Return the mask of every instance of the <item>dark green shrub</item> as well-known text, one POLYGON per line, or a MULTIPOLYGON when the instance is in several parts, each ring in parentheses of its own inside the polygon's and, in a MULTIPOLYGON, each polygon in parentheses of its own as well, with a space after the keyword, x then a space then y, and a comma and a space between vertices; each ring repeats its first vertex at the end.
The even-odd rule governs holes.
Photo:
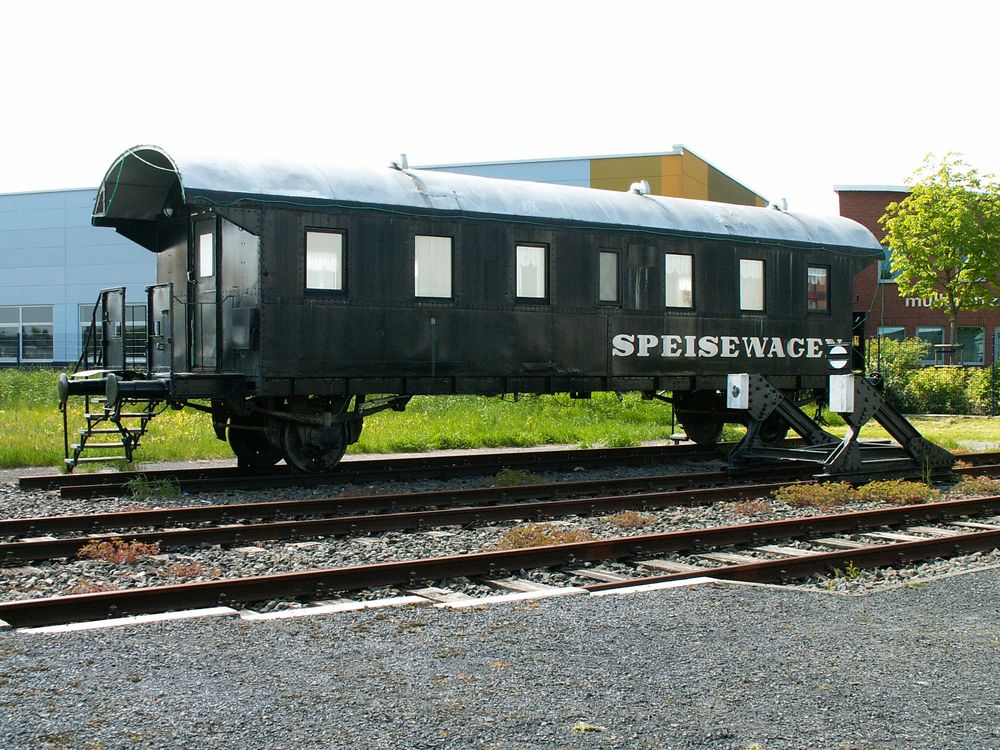
POLYGON ((967 395, 971 411, 977 414, 991 414, 991 408, 1000 407, 1000 371, 996 372, 995 379, 991 367, 969 368, 968 375, 967 395))
POLYGON ((910 411, 922 413, 936 413, 959 414, 969 412, 969 400, 967 392, 967 369, 957 366, 946 367, 925 367, 910 373, 904 389, 905 402, 910 405, 910 411))
POLYGON ((866 370, 870 374, 880 370, 884 385, 884 391, 888 400, 898 409, 905 412, 919 411, 907 400, 906 388, 911 376, 916 372, 922 369, 920 363, 927 355, 930 345, 919 339, 913 338, 900 341, 885 338, 881 339, 868 339, 866 346, 867 363, 866 370))

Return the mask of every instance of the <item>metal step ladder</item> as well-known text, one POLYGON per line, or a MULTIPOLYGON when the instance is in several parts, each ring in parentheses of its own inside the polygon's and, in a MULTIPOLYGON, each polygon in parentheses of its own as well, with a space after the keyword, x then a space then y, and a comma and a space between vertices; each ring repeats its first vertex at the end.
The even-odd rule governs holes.
POLYGON ((78 465, 86 463, 132 462, 134 452, 145 433, 149 423, 156 413, 157 402, 141 402, 128 404, 136 411, 123 411, 123 402, 108 408, 105 397, 87 394, 84 397, 84 416, 86 427, 77 429, 77 441, 71 443, 69 438, 68 411, 67 402, 63 402, 60 407, 63 414, 64 444, 64 466, 66 473, 71 473, 78 465))

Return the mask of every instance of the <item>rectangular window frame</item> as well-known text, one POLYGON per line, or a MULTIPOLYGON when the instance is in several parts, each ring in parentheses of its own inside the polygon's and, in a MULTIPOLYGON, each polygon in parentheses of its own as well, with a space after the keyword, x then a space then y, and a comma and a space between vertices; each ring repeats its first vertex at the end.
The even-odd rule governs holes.
POLYGON ((30 305, 8 305, 1 308, 5 313, 4 318, 9 320, 0 324, 0 330, 8 336, 13 336, 16 343, 16 351, 13 357, 7 356, 0 356, 0 363, 50 363, 55 361, 55 312, 54 305, 30 305), (41 327, 47 329, 49 349, 47 357, 32 357, 26 356, 26 352, 31 345, 26 345, 28 327, 41 327), (48 313, 47 320, 25 320, 24 309, 45 309, 48 313), (12 314, 15 310, 17 315, 12 314))
POLYGON ((436 302, 453 301, 455 289, 454 279, 455 263, 455 244, 454 237, 448 235, 414 234, 412 245, 412 261, 414 283, 413 290, 414 298, 421 301, 436 302), (448 295, 434 294, 420 294, 419 284, 418 249, 418 243, 419 239, 442 240, 448 240, 448 295))
POLYGON ((907 339, 906 327, 902 326, 879 326, 877 329, 877 337, 900 341, 907 339))
POLYGON ((621 250, 616 250, 603 248, 599 250, 598 259, 598 304, 602 306, 612 306, 617 307, 621 305, 622 290, 621 269, 621 250), (615 295, 614 299, 610 299, 603 296, 603 289, 604 273, 603 260, 606 256, 614 258, 615 264, 614 269, 615 295))
POLYGON ((767 263, 764 259, 754 258, 739 258, 738 266, 739 302, 739 308, 741 313, 756 315, 762 315, 766 313, 768 300, 767 291, 767 263), (747 307, 744 298, 744 278, 743 269, 745 263, 759 264, 761 269, 760 280, 760 296, 761 300, 760 307, 747 307))
POLYGON ((956 331, 956 340, 954 343, 958 344, 962 337, 960 333, 964 330, 975 330, 979 331, 981 340, 981 351, 974 354, 978 357, 974 359, 969 358, 970 351, 965 348, 956 350, 956 363, 962 365, 981 365, 985 364, 985 354, 986 350, 985 335, 985 326, 957 326, 956 331))
POLYGON ((830 266, 818 264, 808 264, 806 272, 806 309, 808 314, 813 315, 830 315, 832 306, 831 284, 832 270, 830 266), (825 306, 821 308, 810 306, 813 301, 810 280, 810 273, 813 271, 823 271, 825 275, 826 286, 824 295, 822 301, 825 306))
POLYGON ((898 276, 898 273, 893 273, 891 269, 891 259, 892 255, 891 248, 887 245, 882 245, 884 256, 879 262, 877 267, 878 279, 878 284, 897 284, 896 276, 898 276))
POLYGON ((347 262, 348 248, 347 231, 343 229, 335 229, 309 226, 304 229, 304 246, 303 283, 307 296, 338 297, 343 297, 347 295, 348 282, 347 275, 347 262), (340 258, 339 275, 340 287, 309 286, 309 239, 311 234, 335 235, 340 237, 340 258))
POLYGON ((515 248, 514 265, 515 299, 518 304, 548 304, 550 300, 550 249, 548 243, 526 242, 515 242, 515 248), (542 280, 543 292, 542 296, 523 296, 518 293, 521 286, 520 269, 520 251, 522 249, 541 249, 543 261, 541 266, 543 276, 542 280))
POLYGON ((695 259, 693 254, 685 253, 665 252, 663 268, 664 270, 664 282, 663 286, 664 300, 664 305, 666 309, 677 310, 694 310, 696 304, 694 283, 695 275, 695 259), (689 299, 688 304, 671 304, 667 297, 669 292, 667 264, 669 258, 687 258, 689 263, 688 281, 690 282, 689 299))
MULTIPOLYGON (((943 326, 921 326, 919 325, 915 327, 914 337, 926 341, 922 335, 931 332, 937 332, 939 340, 937 343, 944 344, 944 332, 945 330, 943 326)), ((928 356, 920 360, 920 364, 932 366, 935 365, 943 364, 943 357, 940 349, 935 349, 934 342, 930 342, 931 346, 928 351, 928 356)))

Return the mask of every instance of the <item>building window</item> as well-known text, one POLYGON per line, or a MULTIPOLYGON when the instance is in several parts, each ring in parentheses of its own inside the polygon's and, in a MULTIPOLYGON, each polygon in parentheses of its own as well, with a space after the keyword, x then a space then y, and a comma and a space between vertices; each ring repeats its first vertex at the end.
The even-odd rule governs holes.
POLYGON ((0 307, 0 361, 7 362, 29 361, 34 362, 52 361, 54 357, 54 318, 53 305, 45 306, 19 306, 0 307))
POLYGON ((942 364, 941 351, 937 346, 944 344, 944 331, 943 327, 937 326, 917 326, 915 330, 916 337, 928 345, 928 351, 921 363, 928 365, 942 364))
POLYGON ((693 308, 693 260, 691 255, 666 253, 665 258, 665 307, 682 308, 693 308))
POLYGON ((906 331, 904 327, 894 326, 880 326, 878 329, 877 334, 880 338, 884 338, 897 341, 902 341, 906 339, 906 331))
POLYGON ((896 278, 899 272, 893 272, 891 266, 891 259, 892 253, 889 246, 883 246, 884 257, 879 264, 879 283, 897 283, 896 278))
POLYGON ((813 312, 829 312, 829 268, 821 266, 809 266, 807 270, 807 310, 813 312))
POLYGON ((979 326, 957 326, 956 342, 960 347, 956 354, 957 363, 966 365, 980 365, 984 363, 985 359, 984 355, 985 329, 979 326))
POLYGON ((547 280, 546 276, 547 256, 547 247, 542 245, 516 245, 516 297, 520 299, 543 300, 547 298, 547 280))
MULTIPOLYGON (((145 304, 130 304, 125 306, 125 352, 127 362, 134 365, 145 364, 147 351, 147 308, 145 304)), ((99 306, 97 313, 97 331, 93 338, 90 337, 91 324, 94 318, 94 305, 84 304, 79 306, 79 319, 81 350, 89 352, 91 357, 101 350, 102 343, 100 337, 101 316, 99 306)))
POLYGON ((306 234, 306 289, 341 291, 344 289, 344 273, 343 234, 339 232, 308 230, 306 234))
POLYGON ((198 261, 199 277, 201 278, 213 276, 215 272, 214 236, 212 232, 200 233, 198 239, 198 261))
POLYGON ((415 296, 429 298, 450 298, 452 294, 452 241, 451 237, 423 236, 417 235, 415 239, 414 271, 415 277, 415 296))
POLYGON ((617 303, 619 299, 620 276, 619 271, 619 253, 615 251, 601 251, 599 255, 599 301, 605 303, 617 303))
POLYGON ((765 302, 764 260, 740 259, 739 267, 740 275, 740 310, 753 312, 764 310, 765 302))

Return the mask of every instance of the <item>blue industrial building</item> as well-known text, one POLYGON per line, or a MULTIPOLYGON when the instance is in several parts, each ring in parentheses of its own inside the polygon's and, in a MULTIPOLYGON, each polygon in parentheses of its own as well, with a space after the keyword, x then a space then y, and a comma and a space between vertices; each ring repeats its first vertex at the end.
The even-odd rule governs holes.
MULTIPOLYGON (((38 364, 76 361, 99 291, 104 288, 122 286, 127 287, 126 298, 142 304, 145 299, 145 286, 154 282, 156 274, 155 255, 138 251, 136 245, 112 231, 91 227, 91 215, 97 189, 78 189, 0 195, 0 364, 38 364)), ((145 305, 139 304, 129 310, 129 316, 139 328, 144 327, 145 305)), ((137 329, 127 333, 141 334, 145 332, 137 329)))

